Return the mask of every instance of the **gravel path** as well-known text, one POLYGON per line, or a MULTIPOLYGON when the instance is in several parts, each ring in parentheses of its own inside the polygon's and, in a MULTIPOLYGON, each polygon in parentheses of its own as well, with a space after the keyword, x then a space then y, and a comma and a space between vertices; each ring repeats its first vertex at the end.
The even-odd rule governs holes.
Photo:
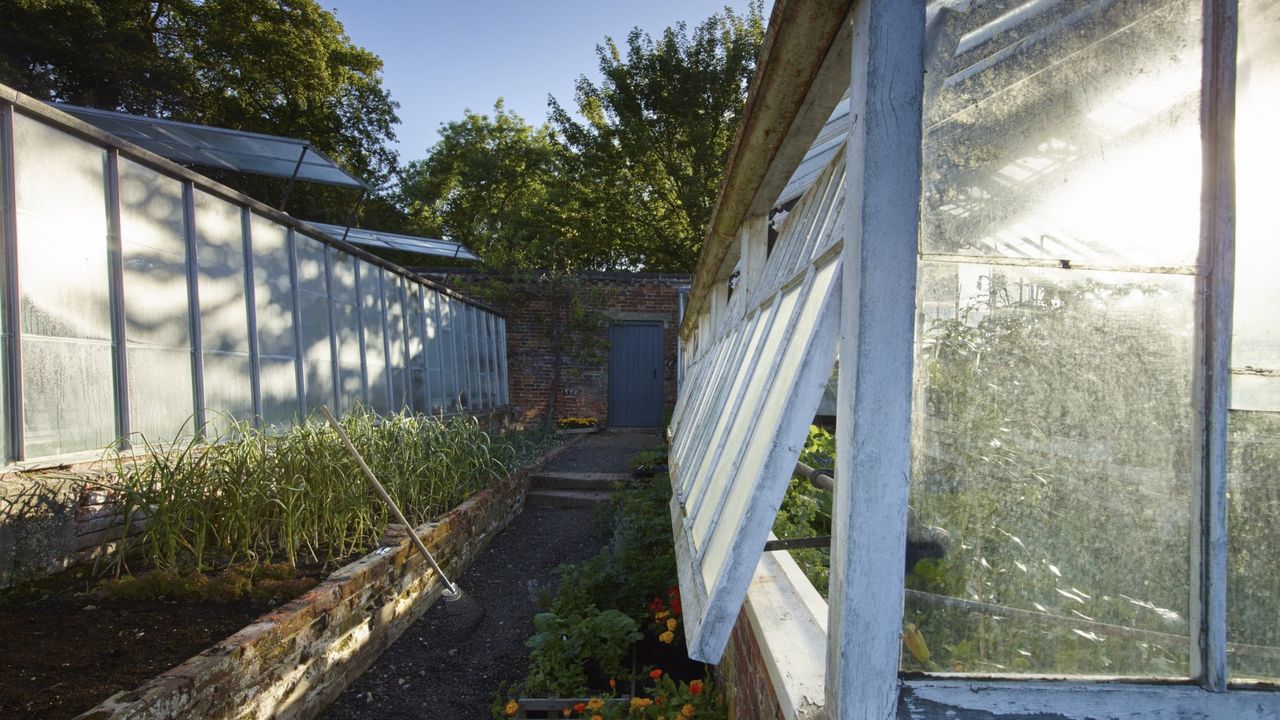
MULTIPOLYGON (((513 520, 458 581, 469 597, 485 607, 485 618, 475 630, 464 634, 450 628, 442 603, 437 603, 373 664, 326 712, 325 719, 375 720, 400 718, 465 720, 490 718, 489 708, 502 684, 519 682, 527 671, 528 651, 523 642, 533 633, 532 616, 538 611, 536 600, 540 592, 552 589, 554 566, 585 561, 597 552, 606 539, 592 519, 593 510, 530 508, 513 520)), ((638 450, 655 446, 660 441, 655 433, 607 432, 591 436, 553 460, 547 469, 562 472, 625 472, 627 459, 638 450)))

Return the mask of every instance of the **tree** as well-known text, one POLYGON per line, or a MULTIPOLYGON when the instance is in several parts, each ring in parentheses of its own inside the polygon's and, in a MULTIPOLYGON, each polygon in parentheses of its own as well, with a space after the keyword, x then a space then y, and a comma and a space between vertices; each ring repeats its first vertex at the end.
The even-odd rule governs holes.
POLYGON ((430 150, 427 158, 407 164, 397 196, 418 233, 451 238, 477 252, 491 268, 499 270, 568 269, 556 254, 567 251, 555 232, 554 209, 550 204, 551 187, 559 180, 561 156, 548 127, 533 128, 517 113, 506 111, 501 98, 495 105, 492 117, 466 110, 463 119, 446 124, 440 131, 441 138, 430 150))
POLYGON ((728 9, 707 19, 689 33, 684 23, 666 29, 658 41, 636 28, 627 36, 626 57, 610 37, 597 48, 602 79, 598 85, 584 76, 577 81, 576 104, 583 121, 576 120, 553 98, 549 98, 552 122, 569 151, 559 201, 566 239, 586 246, 607 249, 611 264, 655 271, 692 271, 709 220, 763 37, 761 3, 754 2, 744 17, 728 9))
MULTIPOLYGON (((394 138, 397 105, 381 85, 382 62, 376 55, 353 44, 335 17, 313 0, 20 0, 0 5, 0 81, 38 98, 224 127, 304 138, 370 184, 381 186, 394 178, 398 159, 389 144, 394 138)), ((288 208, 305 217, 341 221, 356 197, 327 187, 297 187, 288 208)), ((208 173, 272 205, 280 202, 283 181, 208 173)))

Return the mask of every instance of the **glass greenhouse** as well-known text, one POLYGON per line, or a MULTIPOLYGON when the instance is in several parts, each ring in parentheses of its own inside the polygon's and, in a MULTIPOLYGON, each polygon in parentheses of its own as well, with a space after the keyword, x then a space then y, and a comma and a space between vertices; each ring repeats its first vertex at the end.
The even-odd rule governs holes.
POLYGON ((1280 338, 1274 242, 1280 227, 1265 206, 1265 170, 1280 161, 1280 143, 1271 131, 1280 87, 1280 2, 1105 0, 871 0, 833 4, 829 18, 783 5, 772 16, 765 51, 692 290, 682 334, 682 389, 672 428, 673 523, 692 654, 715 663, 747 626, 764 654, 784 717, 1280 717, 1280 502, 1280 338), (839 377, 829 590, 824 600, 780 553, 761 553, 832 372, 839 377), (905 567, 909 515, 946 534, 946 555, 905 567))
POLYGON ((505 321, 492 309, 427 281, 331 236, 333 231, 296 220, 130 142, 0 86, 0 233, 4 271, 0 284, 3 337, 0 427, 7 461, 33 461, 98 449, 136 433, 161 441, 209 424, 213 435, 233 417, 268 424, 288 423, 324 403, 345 411, 358 403, 380 412, 408 408, 421 412, 480 411, 507 405, 505 321))

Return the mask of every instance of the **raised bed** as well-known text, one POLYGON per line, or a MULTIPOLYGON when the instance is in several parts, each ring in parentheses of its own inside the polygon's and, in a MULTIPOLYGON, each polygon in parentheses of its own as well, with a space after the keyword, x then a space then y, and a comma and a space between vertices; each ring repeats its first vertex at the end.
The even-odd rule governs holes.
MULTIPOLYGON (((116 694, 78 718, 100 720, 119 718, 310 718, 322 711, 439 597, 444 587, 437 575, 427 570, 407 538, 340 568, 314 589, 263 616, 230 637, 136 689, 116 694)), ((460 576, 492 538, 521 511, 531 472, 576 442, 569 441, 489 489, 479 492, 436 521, 415 529, 448 574, 460 576)))

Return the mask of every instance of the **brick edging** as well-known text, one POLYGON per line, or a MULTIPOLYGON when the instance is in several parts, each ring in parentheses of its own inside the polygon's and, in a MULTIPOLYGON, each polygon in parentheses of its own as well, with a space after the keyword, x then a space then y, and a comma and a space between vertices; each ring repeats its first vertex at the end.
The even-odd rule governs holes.
MULTIPOLYGON (((184 717, 215 718, 313 718, 326 707, 434 603, 444 589, 437 574, 424 570, 425 562, 405 538, 389 552, 373 552, 335 571, 316 588, 264 615, 236 633, 134 690, 119 692, 80 716, 76 720, 156 720, 184 717)), ((495 535, 522 511, 530 475, 556 456, 582 441, 575 437, 487 489, 477 493, 434 522, 415 529, 449 576, 460 577, 495 535)))

